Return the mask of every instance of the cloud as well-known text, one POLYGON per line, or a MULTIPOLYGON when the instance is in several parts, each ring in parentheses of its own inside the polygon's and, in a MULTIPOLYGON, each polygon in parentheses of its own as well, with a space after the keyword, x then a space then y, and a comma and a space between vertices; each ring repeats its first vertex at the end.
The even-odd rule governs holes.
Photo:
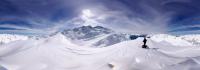
POLYGON ((57 27, 61 26, 62 28, 66 28, 68 27, 65 25, 77 26, 87 25, 96 26, 103 26, 114 30, 119 32, 136 33, 141 33, 145 34, 154 33, 166 33, 168 30, 168 23, 170 19, 171 15, 170 13, 162 13, 158 10, 150 6, 144 4, 142 7, 144 10, 149 12, 148 15, 138 14, 138 13, 131 10, 124 5, 118 1, 114 2, 111 3, 115 3, 111 5, 114 7, 121 7, 117 9, 110 9, 110 6, 105 5, 104 3, 102 4, 98 4, 93 6, 85 7, 80 7, 82 8, 79 13, 80 13, 77 17, 73 18, 70 20, 62 21, 63 25, 67 27, 62 27, 62 25, 62 24, 57 26, 57 27), (82 15, 86 16, 85 15, 87 14, 83 13, 85 10, 90 11, 86 13, 91 15, 92 13, 92 17, 83 17, 82 15))
MULTIPOLYGON (((147 34, 152 33, 167 33, 169 32, 178 29, 176 30, 192 27, 196 27, 194 26, 184 26, 191 24, 189 23, 185 23, 186 19, 196 16, 200 15, 199 13, 200 11, 199 5, 199 1, 197 0, 164 0, 166 1, 160 0, 3 0, 0 4, 0 10, 3 10, 0 14, 1 17, 14 17, 21 20, 27 21, 31 24, 31 28, 30 26, 20 26, 20 23, 11 26, 7 25, 0 25, 0 26, 5 27, 20 28, 30 30, 39 30, 43 31, 48 29, 50 33, 59 30, 82 26, 83 25, 89 25, 96 26, 98 25, 107 27, 119 32, 138 33, 143 33, 147 34), (182 24, 180 22, 184 23, 182 27, 176 28, 175 27, 182 24), (83 12, 85 11, 84 18, 83 16, 83 12)), ((193 22, 191 21, 186 21, 189 22, 193 22)), ((9 24, 11 23, 6 23, 9 24)), ((22 23, 25 24, 27 23, 22 23)))
POLYGON ((170 34, 180 35, 191 34, 200 34, 200 30, 193 30, 189 31, 184 31, 172 32, 170 34))
POLYGON ((184 29, 193 28, 197 27, 200 28, 200 24, 195 24, 197 25, 190 25, 184 26, 180 26, 176 28, 171 29, 171 31, 178 31, 184 29))

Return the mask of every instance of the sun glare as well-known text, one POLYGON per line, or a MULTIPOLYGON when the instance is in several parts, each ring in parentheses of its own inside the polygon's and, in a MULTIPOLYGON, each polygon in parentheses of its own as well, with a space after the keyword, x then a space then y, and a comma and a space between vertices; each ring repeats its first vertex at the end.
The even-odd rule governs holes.
POLYGON ((89 9, 84 9, 82 12, 82 16, 85 17, 90 18, 95 16, 93 12, 89 9))

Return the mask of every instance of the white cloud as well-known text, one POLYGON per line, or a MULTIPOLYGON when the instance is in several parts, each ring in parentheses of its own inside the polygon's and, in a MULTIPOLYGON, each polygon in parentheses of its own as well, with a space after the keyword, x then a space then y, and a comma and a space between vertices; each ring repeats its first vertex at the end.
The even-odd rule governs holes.
POLYGON ((138 11, 137 13, 133 10, 129 8, 121 3, 116 1, 112 2, 112 5, 108 6, 102 3, 95 3, 95 0, 94 2, 89 0, 90 1, 84 2, 86 0, 84 0, 77 3, 73 1, 71 2, 75 4, 73 5, 78 5, 77 10, 78 13, 79 11, 79 15, 74 18, 73 18, 70 20, 62 20, 59 22, 58 22, 57 26, 53 27, 56 29, 63 29, 77 27, 85 25, 98 26, 96 25, 102 26, 113 29, 113 30, 121 32, 136 33, 143 33, 147 34, 152 33, 166 33, 171 30, 169 27, 169 20, 170 22, 172 15, 175 13, 173 12, 164 12, 159 8, 157 8, 153 7, 145 2, 138 2, 141 4, 138 4, 142 10, 141 12, 143 11, 148 12, 148 16, 147 14, 138 14, 138 11), (115 7, 118 9, 113 9, 109 6, 115 7))
POLYGON ((194 25, 189 25, 179 26, 175 28, 171 29, 171 31, 176 30, 184 29, 196 27, 200 27, 200 24, 196 24, 194 25))
POLYGON ((200 30, 192 30, 190 31, 183 31, 175 32, 171 32, 171 34, 181 35, 186 34, 200 34, 200 30))
POLYGON ((70 20, 63 20, 59 22, 59 24, 53 28, 60 29, 64 29, 68 27, 68 26, 73 27, 77 27, 86 25, 97 26, 103 26, 114 30, 120 32, 137 33, 147 34, 152 33, 165 33, 168 31, 168 27, 167 27, 169 19, 169 14, 164 14, 158 13, 155 9, 149 8, 148 9, 154 13, 154 17, 153 15, 152 18, 148 18, 132 17, 127 16, 128 14, 124 12, 117 10, 110 10, 106 7, 101 5, 99 7, 98 5, 93 7, 87 8, 83 8, 81 11, 79 16, 74 18, 70 20))

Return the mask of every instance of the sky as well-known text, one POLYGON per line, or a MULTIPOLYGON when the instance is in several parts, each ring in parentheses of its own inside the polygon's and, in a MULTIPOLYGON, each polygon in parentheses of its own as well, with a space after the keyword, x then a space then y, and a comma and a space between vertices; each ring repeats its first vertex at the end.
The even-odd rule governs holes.
POLYGON ((150 34, 159 33, 182 34, 200 34, 200 0, 0 0, 0 33, 22 33, 27 34, 25 33, 34 34, 49 34, 66 29, 77 27, 90 25, 93 26, 103 26, 120 32, 135 33, 150 34))

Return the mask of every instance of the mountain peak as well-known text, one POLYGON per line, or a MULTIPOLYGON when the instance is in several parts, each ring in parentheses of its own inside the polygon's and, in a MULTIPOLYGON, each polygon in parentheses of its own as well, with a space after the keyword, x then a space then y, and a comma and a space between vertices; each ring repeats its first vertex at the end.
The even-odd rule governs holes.
MULTIPOLYGON (((84 26, 80 27, 72 29, 65 30, 61 33, 66 36, 66 38, 70 39, 71 40, 75 43, 78 44, 80 43, 82 47, 85 43, 85 45, 93 47, 104 47, 119 43, 123 41, 131 40, 130 39, 130 34, 117 33, 107 28, 100 26, 94 26, 96 27, 88 26, 84 26)), ((136 38, 140 36, 139 34, 138 36, 136 35, 135 34, 136 38)))
POLYGON ((105 28, 101 26, 94 26, 96 27, 88 26, 81 26, 83 27, 79 27, 72 29, 65 30, 62 32, 60 32, 69 38, 76 39, 84 39, 93 38, 97 36, 105 34, 109 34, 113 32, 112 30, 105 28))

